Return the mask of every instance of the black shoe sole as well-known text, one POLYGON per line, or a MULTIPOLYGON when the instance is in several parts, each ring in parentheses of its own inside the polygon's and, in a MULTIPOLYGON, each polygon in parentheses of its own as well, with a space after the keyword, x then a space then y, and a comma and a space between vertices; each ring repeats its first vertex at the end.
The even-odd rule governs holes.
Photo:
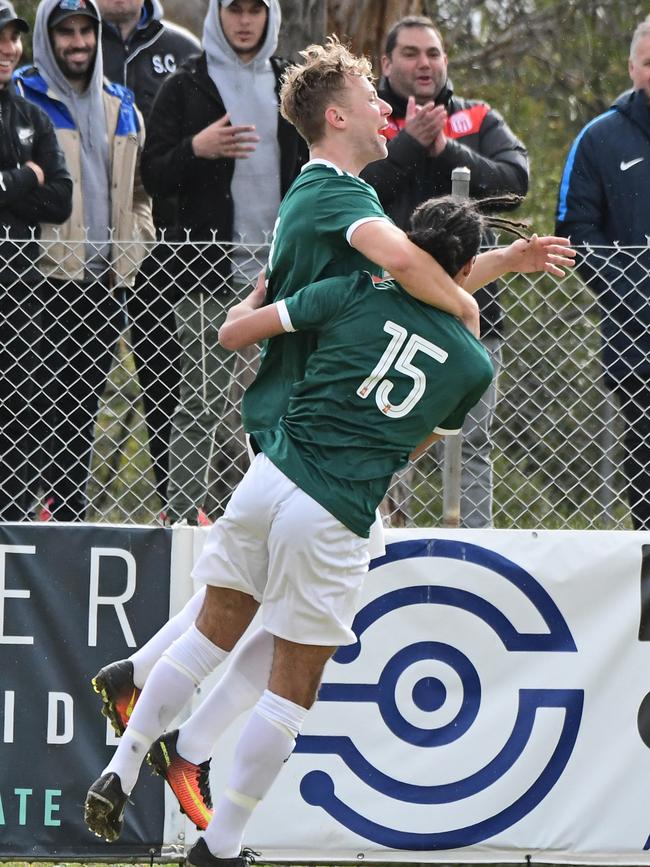
POLYGON ((124 807, 118 817, 114 816, 116 808, 114 803, 95 792, 90 792, 87 796, 84 808, 84 819, 87 826, 95 835, 111 843, 118 839, 122 831, 124 807))

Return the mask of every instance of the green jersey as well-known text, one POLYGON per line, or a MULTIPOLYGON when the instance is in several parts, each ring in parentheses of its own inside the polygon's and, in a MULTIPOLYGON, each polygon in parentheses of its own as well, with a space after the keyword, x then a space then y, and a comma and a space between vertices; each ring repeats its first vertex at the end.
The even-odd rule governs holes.
MULTIPOLYGON (((269 254, 267 273, 269 302, 288 298, 305 286, 327 277, 348 275, 364 269, 381 277, 381 269, 353 248, 348 241, 352 233, 361 223, 379 219, 388 220, 373 188, 364 181, 322 160, 315 160, 308 163, 294 182, 281 203, 269 254)), ((297 335, 281 335, 266 342, 262 350, 258 374, 243 398, 242 413, 245 429, 249 432, 274 426, 286 410, 293 383, 303 377, 307 358, 315 345, 311 332, 297 335)))
POLYGON ((307 361, 304 377, 294 384, 285 416, 271 429, 252 432, 258 445, 282 472, 356 534, 367 537, 378 505, 384 497, 393 473, 407 463, 411 451, 433 432, 450 433, 460 430, 466 413, 475 405, 493 377, 492 365, 483 346, 455 317, 415 300, 391 279, 375 285, 370 275, 365 273, 331 279, 306 287, 278 306, 284 327, 314 332, 315 347, 307 361))

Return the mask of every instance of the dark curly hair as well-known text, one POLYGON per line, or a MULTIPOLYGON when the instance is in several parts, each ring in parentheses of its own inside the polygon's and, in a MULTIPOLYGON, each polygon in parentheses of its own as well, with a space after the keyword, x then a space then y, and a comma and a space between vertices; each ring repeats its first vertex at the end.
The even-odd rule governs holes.
POLYGON ((450 276, 454 277, 468 261, 478 253, 483 233, 488 228, 502 229, 522 238, 528 238, 528 234, 523 231, 528 224, 493 215, 481 214, 482 209, 513 207, 521 201, 522 197, 511 195, 474 200, 450 196, 427 200, 419 205, 412 214, 408 234, 410 240, 430 254, 450 276))

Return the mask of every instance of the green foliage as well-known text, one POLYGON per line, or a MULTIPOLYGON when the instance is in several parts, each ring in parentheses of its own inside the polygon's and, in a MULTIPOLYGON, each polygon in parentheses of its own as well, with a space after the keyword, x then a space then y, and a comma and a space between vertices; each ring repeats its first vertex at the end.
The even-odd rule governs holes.
POLYGON ((24 48, 21 64, 23 65, 31 63, 32 59, 32 35, 37 3, 32 0, 13 0, 13 4, 16 11, 17 15, 25 19, 30 24, 30 33, 24 35, 22 39, 24 48))

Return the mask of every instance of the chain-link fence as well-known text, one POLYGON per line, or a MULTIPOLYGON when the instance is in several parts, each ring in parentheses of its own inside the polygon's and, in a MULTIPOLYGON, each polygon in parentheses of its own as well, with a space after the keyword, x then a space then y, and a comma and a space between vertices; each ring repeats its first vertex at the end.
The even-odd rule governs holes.
MULTIPOLYGON (((76 520, 147 523, 161 521, 216 519, 248 463, 239 416, 241 393, 254 374, 257 354, 229 355, 218 347, 215 334, 229 307, 251 288, 244 275, 262 267, 266 250, 261 249, 214 245, 170 244, 151 248, 132 288, 111 290, 109 278, 62 280, 59 272, 46 278, 36 276, 39 263, 27 273, 20 245, 13 242, 18 269, 5 254, 0 319, 2 361, 0 511, 2 520, 76 520), (201 292, 202 274, 192 263, 210 261, 213 270, 223 258, 234 257, 242 274, 210 292, 201 292)), ((648 502, 648 373, 623 383, 634 388, 623 414, 624 389, 615 396, 605 383, 601 359, 598 303, 574 273, 559 281, 546 275, 518 275, 503 281, 501 298, 506 320, 501 340, 492 339, 491 351, 502 354, 490 448, 493 483, 489 483, 490 463, 483 468, 482 489, 493 492, 493 518, 495 527, 632 528, 627 487, 636 487, 636 499, 648 502)), ((404 471, 384 507, 385 519, 399 525, 437 526, 442 522, 441 452, 433 449, 404 471)), ((470 441, 464 449, 466 486, 478 472, 470 441)), ((640 350, 650 357, 646 292, 646 324, 641 330, 640 350)), ((82 262, 85 250, 68 245, 67 256, 82 262)), ((629 304, 629 321, 639 319, 638 305, 629 304)), ((642 251, 626 251, 634 259, 642 251)))

